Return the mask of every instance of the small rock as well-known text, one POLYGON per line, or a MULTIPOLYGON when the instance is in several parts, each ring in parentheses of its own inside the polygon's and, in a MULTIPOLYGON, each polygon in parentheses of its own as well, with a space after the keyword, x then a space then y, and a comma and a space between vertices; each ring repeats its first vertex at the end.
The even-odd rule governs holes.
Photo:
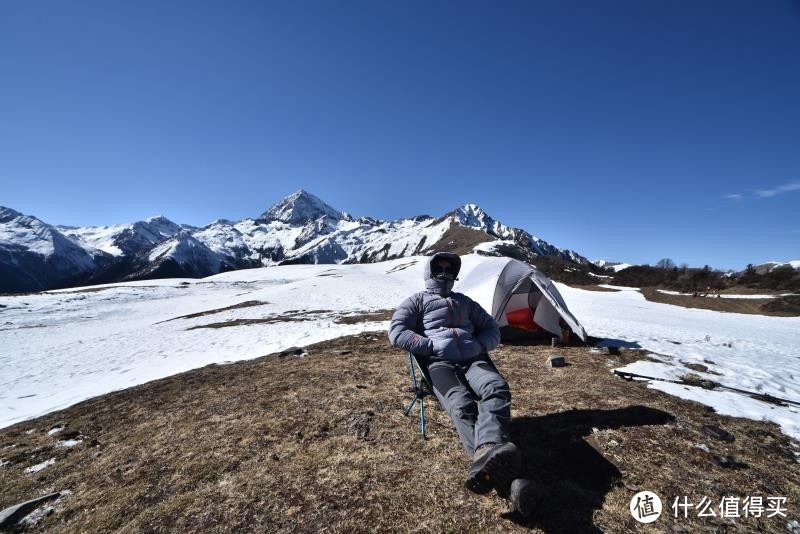
POLYGON ((32 527, 40 523, 44 519, 56 510, 51 506, 46 506, 38 508, 23 518, 19 523, 27 527, 32 527))
POLYGON ((701 428, 703 432, 717 439, 728 442, 732 442, 735 441, 735 437, 731 434, 723 429, 712 425, 705 425, 701 428))
POLYGON ((562 355, 553 355, 548 358, 547 362, 550 367, 555 368, 562 367, 566 366, 566 358, 562 355))
POLYGON ((737 469, 750 467, 748 465, 737 460, 732 456, 724 456, 714 455, 713 459, 718 466, 725 468, 737 469))

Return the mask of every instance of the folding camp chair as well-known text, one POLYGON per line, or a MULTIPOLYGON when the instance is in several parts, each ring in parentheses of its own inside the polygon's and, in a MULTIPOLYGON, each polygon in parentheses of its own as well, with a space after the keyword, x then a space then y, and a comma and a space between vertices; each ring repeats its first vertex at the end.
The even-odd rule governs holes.
POLYGON ((427 365, 420 363, 416 356, 409 352, 409 356, 408 365, 414 396, 405 409, 405 415, 408 416, 415 403, 419 403, 419 407, 420 427, 422 438, 426 440, 426 429, 425 406, 424 399, 426 396, 433 395, 433 390, 427 368, 427 365))
MULTIPOLYGON (((412 388, 414 396, 405 409, 405 416, 409 415, 415 403, 419 403, 420 428, 423 439, 427 439, 426 432, 426 426, 425 405, 424 398, 427 396, 435 396, 430 375, 428 371, 428 364, 425 357, 418 357, 409 352, 409 358, 408 365, 412 388)), ((463 384, 466 388, 471 398, 476 401, 480 401, 481 397, 464 380, 463 384)))

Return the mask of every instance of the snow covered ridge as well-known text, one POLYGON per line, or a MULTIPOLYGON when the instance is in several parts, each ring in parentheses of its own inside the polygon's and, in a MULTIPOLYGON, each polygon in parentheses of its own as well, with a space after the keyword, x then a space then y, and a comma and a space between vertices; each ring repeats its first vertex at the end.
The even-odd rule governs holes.
POLYGON ((613 262, 601 259, 591 262, 600 267, 613 270, 614 272, 618 272, 632 266, 632 264, 621 262, 613 262))
POLYGON ((335 209, 308 192, 300 190, 276 203, 258 217, 239 221, 217 220, 201 228, 178 224, 162 216, 127 224, 91 227, 54 226, 7 208, 0 209, 0 292, 36 291, 61 287, 168 277, 201 277, 232 270, 283 264, 311 264, 368 263, 426 253, 443 247, 464 254, 480 244, 482 253, 490 255, 512 254, 528 259, 550 254, 575 263, 587 263, 586 259, 573 251, 560 249, 523 230, 509 227, 494 219, 475 204, 465 205, 439 218, 422 216, 394 221, 386 221, 365 217, 355 219, 345 212, 335 209), (465 237, 457 228, 467 228, 475 231, 465 237), (502 246, 491 247, 492 241, 502 246))
POLYGON ((786 266, 790 266, 795 269, 800 269, 800 260, 795 260, 787 262, 775 262, 773 261, 762 264, 755 266, 756 272, 760 274, 770 272, 777 268, 786 266))

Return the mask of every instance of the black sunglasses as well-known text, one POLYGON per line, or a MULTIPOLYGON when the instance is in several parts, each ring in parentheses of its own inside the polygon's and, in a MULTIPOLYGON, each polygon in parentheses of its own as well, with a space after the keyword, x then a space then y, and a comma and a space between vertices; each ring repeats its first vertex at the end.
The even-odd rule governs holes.
POLYGON ((433 274, 440 274, 446 272, 451 273, 456 272, 454 268, 451 264, 447 263, 439 264, 441 263, 433 263, 431 269, 433 274))

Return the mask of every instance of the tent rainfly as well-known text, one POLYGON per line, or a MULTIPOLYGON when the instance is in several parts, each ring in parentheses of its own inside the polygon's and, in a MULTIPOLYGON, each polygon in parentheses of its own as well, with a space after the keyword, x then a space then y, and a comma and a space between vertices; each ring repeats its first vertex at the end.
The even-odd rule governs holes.
POLYGON ((563 298, 551 280, 537 269, 519 260, 504 258, 486 258, 469 271, 463 279, 457 283, 455 290, 465 294, 477 302, 492 315, 501 327, 510 326, 534 332, 545 331, 560 336, 562 332, 562 319, 581 340, 586 341, 586 333, 584 328, 570 312, 563 298))

